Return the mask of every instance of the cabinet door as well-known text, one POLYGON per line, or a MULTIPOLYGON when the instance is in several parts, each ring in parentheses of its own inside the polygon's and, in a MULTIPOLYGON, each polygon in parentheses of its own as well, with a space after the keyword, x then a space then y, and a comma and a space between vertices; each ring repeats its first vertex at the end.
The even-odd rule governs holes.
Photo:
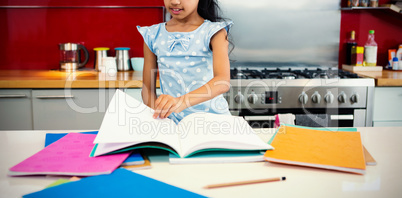
POLYGON ((115 91, 115 89, 59 89, 55 90, 32 90, 33 104, 33 113, 34 121, 33 125, 35 130, 98 130, 102 122, 104 114, 115 91))
POLYGON ((400 87, 376 87, 375 90, 374 104, 373 117, 373 121, 376 122, 394 122, 394 127, 396 123, 402 123, 402 88, 400 87))
POLYGON ((373 127, 398 127, 402 126, 402 121, 373 121, 373 127))
POLYGON ((33 128, 32 110, 31 95, 31 90, 27 89, 0 89, 0 130, 32 130, 33 128))

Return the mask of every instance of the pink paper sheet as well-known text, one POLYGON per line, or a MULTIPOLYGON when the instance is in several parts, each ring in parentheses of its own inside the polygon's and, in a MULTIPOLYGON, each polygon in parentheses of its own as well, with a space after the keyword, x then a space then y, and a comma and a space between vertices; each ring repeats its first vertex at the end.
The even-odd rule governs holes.
POLYGON ((93 141, 97 135, 91 134, 70 133, 59 140, 51 144, 32 156, 28 158, 20 163, 9 169, 9 175, 13 176, 22 175, 41 175, 45 174, 58 175, 88 176, 102 174, 107 174, 113 172, 129 155, 129 153, 125 153, 95 157, 89 157, 91 151, 94 145, 93 141))

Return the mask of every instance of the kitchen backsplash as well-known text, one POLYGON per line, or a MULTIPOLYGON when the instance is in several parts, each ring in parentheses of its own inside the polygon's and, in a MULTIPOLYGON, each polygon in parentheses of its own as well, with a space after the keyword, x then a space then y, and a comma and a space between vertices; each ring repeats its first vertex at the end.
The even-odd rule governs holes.
POLYGON ((63 1, 41 0, 34 1, 26 0, 14 0, 12 1, 1 1, 0 6, 0 42, 2 47, 0 49, 0 69, 10 70, 13 69, 30 70, 43 69, 59 69, 60 54, 58 44, 69 42, 81 43, 88 49, 90 56, 89 62, 85 66, 92 69, 94 65, 94 53, 93 48, 98 47, 110 47, 109 56, 115 56, 114 47, 130 47, 130 57, 143 56, 143 41, 140 34, 137 31, 136 26, 150 25, 164 21, 164 14, 163 1, 159 0, 149 0, 145 1, 131 0, 73 0, 63 1))
MULTIPOLYGON (((59 69, 59 54, 58 43, 77 42, 85 45, 89 51, 90 55, 89 63, 85 64, 87 68, 93 68, 94 62, 94 47, 110 47, 109 56, 115 56, 114 47, 130 47, 130 57, 143 56, 143 41, 136 29, 136 25, 150 25, 164 21, 163 0, 148 0, 144 1, 134 0, 66 0, 62 1, 56 0, 10 0, 8 1, 0 1, 0 70, 18 69, 22 70, 59 69)), ((350 31, 355 30, 358 45, 363 45, 367 38, 368 30, 374 29, 379 48, 378 55, 378 64, 385 66, 388 57, 387 52, 389 48, 397 48, 402 42, 400 35, 402 34, 402 16, 397 13, 392 13, 382 10, 341 10, 341 17, 339 41, 339 67, 345 62, 345 48, 344 44, 350 31)), ((348 0, 341 0, 341 7, 346 7, 348 0)), ((391 0, 379 0, 379 4, 391 3, 391 0)))

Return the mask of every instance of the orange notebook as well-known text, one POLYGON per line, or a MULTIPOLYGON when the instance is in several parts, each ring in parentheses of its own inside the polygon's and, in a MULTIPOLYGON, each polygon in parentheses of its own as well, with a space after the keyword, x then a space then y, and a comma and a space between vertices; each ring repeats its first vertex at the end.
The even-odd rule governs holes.
POLYGON ((321 168, 360 174, 364 174, 366 168, 363 150, 363 146, 361 141, 360 132, 325 131, 302 127, 281 125, 276 134, 271 144, 275 149, 266 151, 264 157, 265 161, 312 167, 321 168))

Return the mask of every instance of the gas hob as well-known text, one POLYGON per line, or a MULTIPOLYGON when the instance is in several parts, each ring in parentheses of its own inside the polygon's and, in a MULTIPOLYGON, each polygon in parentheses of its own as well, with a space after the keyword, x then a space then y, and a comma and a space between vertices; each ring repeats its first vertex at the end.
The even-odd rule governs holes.
POLYGON ((325 79, 340 78, 344 79, 349 78, 359 78, 358 75, 347 71, 330 68, 299 68, 295 69, 289 68, 272 68, 252 69, 248 68, 242 69, 238 68, 234 68, 230 70, 231 79, 325 79))

